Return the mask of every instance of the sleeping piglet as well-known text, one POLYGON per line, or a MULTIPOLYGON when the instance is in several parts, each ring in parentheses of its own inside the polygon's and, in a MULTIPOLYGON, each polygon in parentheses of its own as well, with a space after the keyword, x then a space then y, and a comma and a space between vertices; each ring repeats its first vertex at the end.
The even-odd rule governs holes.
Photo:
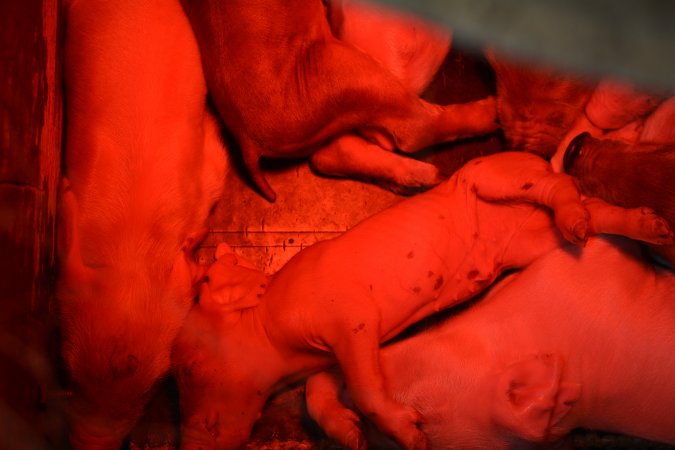
POLYGON ((567 240, 582 243, 590 233, 616 232, 658 243, 672 242, 670 231, 663 220, 644 209, 623 210, 595 200, 582 205, 577 189, 568 175, 552 173, 546 160, 524 152, 507 152, 473 160, 440 186, 397 204, 364 221, 337 238, 321 242, 300 252, 268 279, 222 247, 200 290, 199 303, 193 307, 174 347, 172 362, 180 393, 182 447, 187 449, 236 448, 245 443, 267 397, 287 384, 337 363, 343 370, 356 405, 382 430, 405 448, 425 448, 426 439, 418 426, 423 419, 412 405, 404 405, 390 397, 378 363, 379 344, 397 335, 411 324, 435 312, 469 299, 492 283, 504 269, 524 266, 567 240), (542 204, 554 209, 556 226, 548 210, 542 204))
MULTIPOLYGON (((259 165, 260 158, 295 158, 312 156, 320 148, 321 156, 311 162, 316 170, 348 175, 355 170, 359 177, 379 180, 383 173, 379 164, 371 171, 362 164, 352 164, 353 159, 377 160, 380 152, 390 152, 382 158, 393 157, 392 150, 412 153, 441 142, 490 133, 497 129, 495 103, 493 97, 462 104, 442 106, 426 102, 371 56, 335 36, 328 21, 325 3, 332 9, 340 6, 318 0, 181 0, 198 40, 209 90, 220 116, 240 146, 243 159, 253 181, 265 198, 273 202, 277 196, 266 180, 259 165), (377 145, 333 147, 327 143, 343 135, 358 134, 377 145)), ((440 181, 438 172, 427 170, 422 177, 414 177, 413 187, 431 187, 440 181)))
POLYGON ((125 0, 113 2, 102 0, 72 0, 67 6, 65 61, 67 120, 64 178, 60 194, 59 217, 59 277, 57 289, 63 341, 62 352, 74 394, 68 405, 71 445, 76 449, 119 449, 124 438, 139 417, 156 381, 168 371, 171 345, 194 299, 193 281, 198 275, 190 254, 205 229, 208 213, 220 194, 224 180, 224 153, 215 119, 206 113, 206 91, 197 44, 178 0, 125 0))
MULTIPOLYGON (((381 371, 394 398, 402 404, 414 406, 424 418, 422 426, 433 449, 516 449, 553 447, 575 427, 614 432, 675 444, 675 416, 671 413, 675 400, 675 383, 671 380, 675 369, 675 274, 643 259, 638 244, 625 239, 590 238, 583 252, 573 248, 557 249, 495 285, 483 300, 421 333, 383 348, 380 354, 381 371)), ((346 448, 364 447, 365 439, 357 414, 346 406, 350 400, 343 397, 342 379, 332 372, 324 372, 308 380, 306 393, 309 411, 324 429, 346 448)), ((366 427, 375 448, 395 447, 366 427)))

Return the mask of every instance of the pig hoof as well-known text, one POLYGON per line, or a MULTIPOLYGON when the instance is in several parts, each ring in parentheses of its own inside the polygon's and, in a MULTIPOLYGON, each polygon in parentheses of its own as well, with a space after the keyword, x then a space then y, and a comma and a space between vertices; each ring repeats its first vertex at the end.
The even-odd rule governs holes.
POLYGON ((440 171, 436 167, 431 164, 423 163, 421 167, 406 168, 401 170, 396 173, 392 182, 384 187, 397 194, 408 196, 417 194, 427 190, 437 185, 445 179, 440 171))
POLYGON ((631 238, 640 240, 657 245, 669 245, 675 243, 675 236, 669 225, 668 221, 659 216, 649 208, 642 208, 633 210, 632 220, 629 219, 624 235, 631 238))
POLYGON ((417 435, 410 445, 406 446, 406 448, 408 448, 412 450, 426 450, 428 446, 428 442, 426 436, 420 430, 417 434, 417 435))
POLYGON ((583 246, 586 243, 587 239, 588 225, 588 221, 584 219, 578 221, 574 224, 572 229, 572 233, 575 238, 575 243, 579 244, 583 246))
POLYGON ((365 439, 360 431, 354 431, 346 436, 345 447, 352 450, 367 450, 367 445, 365 439))
POLYGON ((325 415, 321 414, 316 418, 317 422, 326 434, 342 446, 350 450, 365 450, 366 446, 366 442, 360 427, 361 423, 359 416, 352 410, 345 407, 329 409, 327 409, 325 415))
POLYGON ((653 215, 653 221, 651 224, 651 231, 655 238, 657 244, 662 245, 666 245, 673 244, 673 234, 670 229, 668 224, 665 220, 660 217, 653 215))
POLYGON ((390 435, 396 438, 399 443, 406 449, 426 449, 427 441, 426 437, 419 427, 424 421, 423 416, 417 410, 407 407, 402 412, 402 414, 395 423, 391 423, 390 435))

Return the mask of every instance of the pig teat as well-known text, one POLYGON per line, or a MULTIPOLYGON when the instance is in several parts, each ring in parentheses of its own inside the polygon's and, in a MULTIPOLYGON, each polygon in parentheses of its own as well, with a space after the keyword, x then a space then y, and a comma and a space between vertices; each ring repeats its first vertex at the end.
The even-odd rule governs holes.
POLYGON ((494 402, 494 413, 498 422, 517 436, 533 442, 540 442, 556 440, 568 433, 570 429, 561 426, 561 422, 579 399, 581 391, 581 385, 562 380, 563 361, 558 355, 542 353, 525 358, 510 365, 498 374, 494 402))

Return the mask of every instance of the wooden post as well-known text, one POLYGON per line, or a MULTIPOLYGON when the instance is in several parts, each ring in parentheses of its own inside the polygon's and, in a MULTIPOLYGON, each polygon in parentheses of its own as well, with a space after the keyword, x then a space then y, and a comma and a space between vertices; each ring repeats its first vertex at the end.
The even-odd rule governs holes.
POLYGON ((56 197, 60 167, 62 139, 62 80, 63 26, 60 0, 0 0, 0 448, 62 448, 63 416, 58 405, 59 384, 54 361, 58 351, 53 294, 55 274, 55 231, 56 197))

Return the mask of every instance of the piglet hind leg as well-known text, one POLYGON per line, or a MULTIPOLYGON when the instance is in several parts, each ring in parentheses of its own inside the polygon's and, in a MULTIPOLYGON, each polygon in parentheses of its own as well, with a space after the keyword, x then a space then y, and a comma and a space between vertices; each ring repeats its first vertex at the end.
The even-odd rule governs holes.
POLYGON ((503 152, 488 157, 478 158, 466 164, 458 175, 460 183, 466 184, 468 189, 484 200, 495 202, 525 201, 546 206, 553 210, 556 224, 565 239, 576 244, 582 244, 586 241, 588 230, 589 214, 581 199, 579 191, 572 178, 566 175, 553 173, 549 164, 539 156, 522 152, 503 152))
POLYGON ((427 439, 418 426, 423 422, 422 416, 414 409, 395 402, 387 393, 379 364, 379 316, 374 307, 370 313, 361 310, 357 318, 349 317, 337 321, 342 332, 333 334, 340 337, 333 342, 327 339, 344 374, 347 387, 358 410, 378 427, 380 431, 392 437, 404 448, 410 450, 422 450, 427 448, 427 439))
POLYGON ((672 246, 675 237, 666 220, 655 214, 653 210, 647 207, 631 208, 627 209, 610 204, 599 198, 589 198, 584 200, 584 204, 590 213, 589 232, 596 234, 602 233, 619 235, 659 246, 672 246))

